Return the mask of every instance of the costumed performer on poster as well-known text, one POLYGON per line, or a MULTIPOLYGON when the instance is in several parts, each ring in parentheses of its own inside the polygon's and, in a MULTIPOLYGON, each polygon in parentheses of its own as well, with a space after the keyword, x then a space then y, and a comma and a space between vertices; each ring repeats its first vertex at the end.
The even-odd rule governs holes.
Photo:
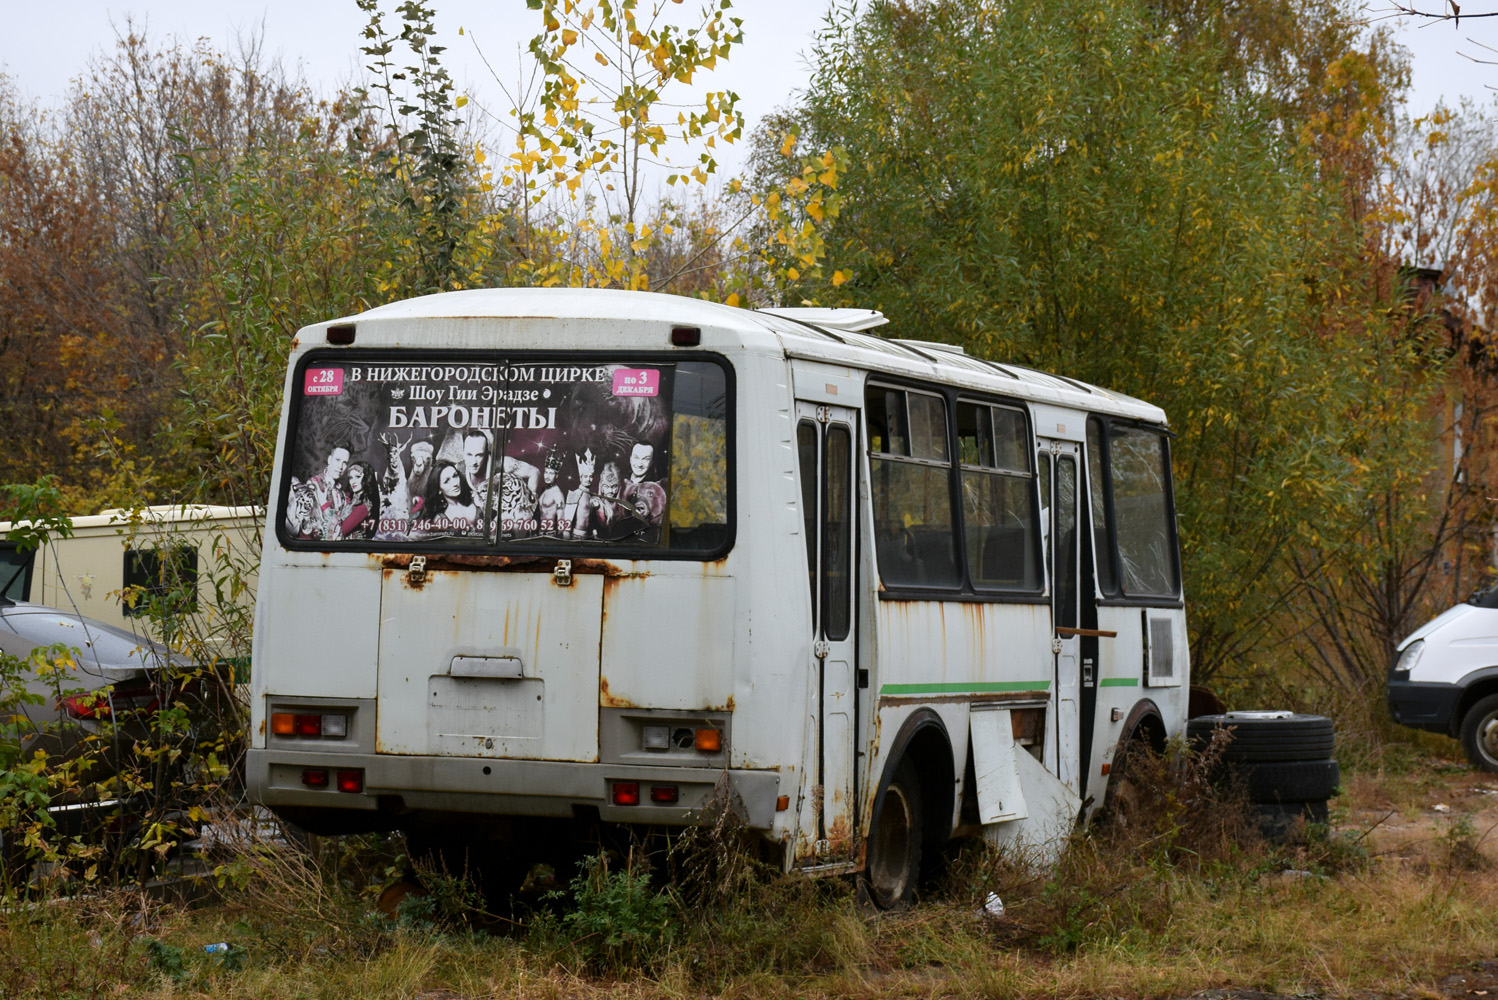
POLYGON ((289 498, 286 524, 288 532, 302 539, 336 540, 342 537, 342 524, 354 505, 351 497, 338 482, 349 464, 352 448, 348 443, 337 443, 329 450, 323 469, 300 484, 293 480, 289 498))
POLYGON ((419 530, 423 535, 449 535, 471 533, 478 527, 479 516, 471 491, 462 471, 456 463, 444 459, 437 462, 429 479, 428 490, 412 513, 414 537, 419 530))
POLYGON ((341 525, 341 536, 347 539, 368 539, 373 537, 382 508, 377 478, 371 463, 363 460, 351 462, 345 474, 351 503, 350 511, 343 519, 341 525))

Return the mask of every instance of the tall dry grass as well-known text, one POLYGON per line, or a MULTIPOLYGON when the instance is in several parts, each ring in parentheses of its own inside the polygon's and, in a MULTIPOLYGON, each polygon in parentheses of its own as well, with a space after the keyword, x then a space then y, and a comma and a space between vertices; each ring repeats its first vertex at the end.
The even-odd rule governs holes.
MULTIPOLYGON (((870 914, 847 882, 784 877, 759 861, 735 832, 721 824, 677 842, 675 882, 654 888, 668 903, 667 931, 625 962, 555 935, 580 900, 563 896, 539 904, 501 934, 475 930, 482 921, 445 918, 433 907, 425 920, 390 920, 374 912, 374 890, 403 867, 398 839, 326 842, 316 854, 275 843, 246 842, 223 861, 224 885, 218 897, 195 909, 158 903, 138 894, 119 893, 0 910, 0 996, 33 997, 419 998, 731 997, 735 999, 911 996, 1047 998, 1188 996, 1209 987, 1328 997, 1428 995, 1445 974, 1498 952, 1498 888, 1479 828, 1455 817, 1418 844, 1381 855, 1364 829, 1310 832, 1298 843, 1282 847, 1254 840, 1232 814, 1231 796, 1198 782, 1178 759, 1134 771, 1150 810, 1127 824, 1077 833, 1057 867, 1043 870, 973 843, 951 851, 947 878, 908 913, 870 914), (202 948, 225 941, 239 948, 233 968, 202 948), (1005 901, 1002 919, 979 913, 990 891, 1005 901)), ((1409 780, 1410 797, 1449 797, 1453 789, 1409 780)), ((599 896, 589 919, 608 920, 599 896)))

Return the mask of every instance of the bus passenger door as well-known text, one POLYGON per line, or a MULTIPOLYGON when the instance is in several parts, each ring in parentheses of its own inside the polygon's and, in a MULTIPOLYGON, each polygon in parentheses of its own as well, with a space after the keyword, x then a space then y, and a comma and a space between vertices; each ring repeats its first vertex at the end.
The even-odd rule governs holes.
POLYGON ((1053 630, 1055 713, 1053 769, 1059 779, 1074 793, 1080 794, 1081 752, 1079 698, 1081 689, 1080 580, 1080 551, 1078 525, 1078 446, 1068 442, 1053 442, 1048 456, 1051 475, 1042 477, 1042 488, 1049 486, 1049 565, 1053 630))
POLYGON ((803 518, 809 570, 808 593, 811 609, 811 661, 816 748, 815 771, 818 862, 825 863, 851 860, 855 850, 856 811, 855 752, 856 632, 854 618, 855 529, 856 411, 850 408, 797 401, 797 442, 803 518))

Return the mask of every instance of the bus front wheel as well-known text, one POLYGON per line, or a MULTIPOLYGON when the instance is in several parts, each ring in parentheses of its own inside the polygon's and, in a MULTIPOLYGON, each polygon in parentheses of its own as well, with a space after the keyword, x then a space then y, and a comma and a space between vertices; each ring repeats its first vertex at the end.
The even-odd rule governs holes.
POLYGON ((918 881, 922 843, 922 803, 921 790, 914 766, 907 758, 899 766, 880 794, 880 805, 874 818, 867 850, 864 880, 871 902, 881 910, 903 908, 911 902, 918 881))

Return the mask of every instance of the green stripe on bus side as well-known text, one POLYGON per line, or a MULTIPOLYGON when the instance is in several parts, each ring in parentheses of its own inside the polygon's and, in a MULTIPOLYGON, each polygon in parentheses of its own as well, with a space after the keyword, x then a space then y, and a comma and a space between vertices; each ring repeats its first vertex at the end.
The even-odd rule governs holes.
POLYGON ((1047 690, 1050 684, 1046 679, 1026 682, 970 682, 911 684, 884 684, 880 690, 881 696, 890 695, 961 694, 968 693, 996 693, 1022 691, 1047 690))
POLYGON ((1137 686, 1139 682, 1137 678, 1104 678, 1099 681, 1099 687, 1130 687, 1137 686))

